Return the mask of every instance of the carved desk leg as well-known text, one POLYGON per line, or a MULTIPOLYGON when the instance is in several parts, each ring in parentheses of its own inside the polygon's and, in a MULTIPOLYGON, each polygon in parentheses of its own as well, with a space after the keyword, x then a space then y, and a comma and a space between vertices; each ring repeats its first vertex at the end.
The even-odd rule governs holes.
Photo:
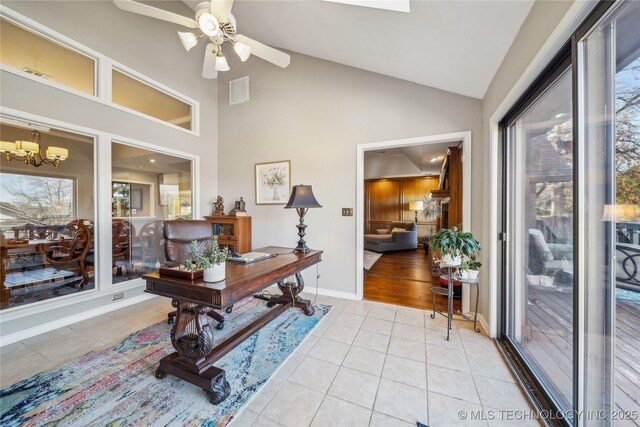
POLYGON ((209 307, 173 299, 172 304, 177 310, 176 320, 170 334, 172 344, 176 351, 162 359, 156 371, 156 378, 164 378, 168 373, 201 387, 208 395, 211 403, 218 404, 226 399, 230 393, 231 389, 226 379, 225 371, 211 365, 208 361, 211 351, 214 347, 214 340, 212 327, 208 313, 213 309, 209 307))
POLYGON ((315 309, 309 300, 301 298, 298 294, 301 293, 304 288, 304 280, 300 272, 295 273, 296 283, 288 283, 281 281, 277 283, 282 295, 272 297, 267 304, 268 307, 272 307, 278 304, 290 304, 294 307, 302 309, 306 316, 311 316, 315 313, 315 309))

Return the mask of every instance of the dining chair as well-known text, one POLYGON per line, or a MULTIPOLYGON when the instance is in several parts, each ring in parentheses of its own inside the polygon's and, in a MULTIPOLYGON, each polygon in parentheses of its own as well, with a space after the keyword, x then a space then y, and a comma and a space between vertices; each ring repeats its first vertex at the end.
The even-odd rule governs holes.
POLYGON ((145 224, 140 230, 138 238, 140 243, 141 251, 142 270, 145 272, 155 270, 157 264, 163 265, 165 261, 164 236, 164 220, 154 220, 145 224))
POLYGON ((116 268, 116 275, 119 276, 123 275, 123 267, 129 279, 132 279, 132 271, 131 252, 133 248, 133 241, 135 234, 135 228, 129 221, 122 219, 112 219, 112 268, 116 268))
MULTIPOLYGON (((57 270, 64 270, 76 273, 77 277, 81 278, 76 287, 82 290, 86 285, 89 279, 85 263, 86 257, 90 249, 92 240, 90 230, 84 224, 78 223, 69 223, 62 232, 59 240, 52 243, 41 243, 36 246, 37 250, 42 258, 45 268, 52 266, 57 270)), ((57 289, 63 286, 78 282, 78 280, 73 280, 54 289, 54 295, 57 289)))

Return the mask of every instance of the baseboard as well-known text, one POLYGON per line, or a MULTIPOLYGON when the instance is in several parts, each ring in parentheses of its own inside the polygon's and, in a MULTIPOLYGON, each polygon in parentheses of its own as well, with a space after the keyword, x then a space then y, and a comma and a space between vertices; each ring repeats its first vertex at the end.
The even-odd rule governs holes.
MULTIPOLYGON (((318 288, 317 291, 318 295, 328 296, 338 298, 352 300, 357 300, 357 297, 355 293, 352 293, 322 288, 318 288)), ((315 288, 306 287, 304 291, 311 293, 315 293, 315 288)))
POLYGON ((481 313, 478 313, 478 320, 482 328, 487 335, 491 338, 495 338, 496 337, 491 337, 489 333, 490 330, 489 325, 485 318, 484 317, 481 313))
POLYGON ((135 304, 157 297, 156 296, 147 294, 142 294, 137 296, 90 310, 53 321, 44 323, 40 325, 13 333, 1 337, 0 343, 0 347, 7 345, 60 328, 74 324, 78 322, 135 304))

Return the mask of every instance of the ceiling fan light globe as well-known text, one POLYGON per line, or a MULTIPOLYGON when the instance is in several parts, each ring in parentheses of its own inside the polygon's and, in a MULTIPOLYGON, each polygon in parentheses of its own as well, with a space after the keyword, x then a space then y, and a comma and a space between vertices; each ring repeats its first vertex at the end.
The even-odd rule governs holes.
POLYGON ((203 33, 209 36, 215 36, 219 31, 219 25, 218 21, 215 16, 208 12, 203 12, 198 18, 198 24, 203 33))
POLYGON ((243 43, 239 42, 235 42, 234 45, 234 50, 237 54, 241 60, 243 62, 244 62, 250 57, 251 53, 251 47, 243 43))
POLYGON ((216 56, 216 60, 215 69, 218 71, 229 71, 230 69, 226 59, 221 53, 216 56))
POLYGON ((186 32, 178 32, 181 41, 186 51, 190 51, 193 47, 197 45, 198 41, 197 37, 194 33, 186 32))

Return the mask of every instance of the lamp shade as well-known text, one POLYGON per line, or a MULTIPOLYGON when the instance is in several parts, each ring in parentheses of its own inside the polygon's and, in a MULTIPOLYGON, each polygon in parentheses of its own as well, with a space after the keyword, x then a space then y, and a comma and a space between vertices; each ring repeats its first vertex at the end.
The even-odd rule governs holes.
POLYGON ((409 210, 412 211, 420 211, 424 209, 424 202, 419 200, 417 201, 411 201, 409 204, 409 210))
POLYGON ((180 39, 186 51, 190 51, 193 47, 197 45, 198 41, 198 39, 195 34, 194 34, 190 32, 178 32, 179 36, 180 39))
POLYGON ((317 208, 322 207, 318 202, 313 194, 311 185, 294 185, 289 200, 285 208, 317 208))
POLYGON ((603 215, 601 221, 616 221, 620 222, 633 221, 635 220, 635 209, 634 205, 624 204, 617 204, 615 205, 604 205, 603 215))
POLYGON ((215 70, 220 71, 228 71, 231 69, 230 68, 225 57, 224 56, 219 50, 216 56, 215 69, 215 70))
POLYGON ((249 58, 249 57, 251 53, 251 47, 243 43, 239 42, 235 42, 234 45, 234 49, 237 54, 243 63, 244 62, 249 58))
POLYGON ((0 152, 7 152, 12 153, 16 151, 16 144, 13 142, 4 141, 0 141, 0 152))
POLYGON ((39 144, 35 142, 27 141, 16 141, 16 150, 20 153, 30 153, 30 154, 39 152, 39 144))

